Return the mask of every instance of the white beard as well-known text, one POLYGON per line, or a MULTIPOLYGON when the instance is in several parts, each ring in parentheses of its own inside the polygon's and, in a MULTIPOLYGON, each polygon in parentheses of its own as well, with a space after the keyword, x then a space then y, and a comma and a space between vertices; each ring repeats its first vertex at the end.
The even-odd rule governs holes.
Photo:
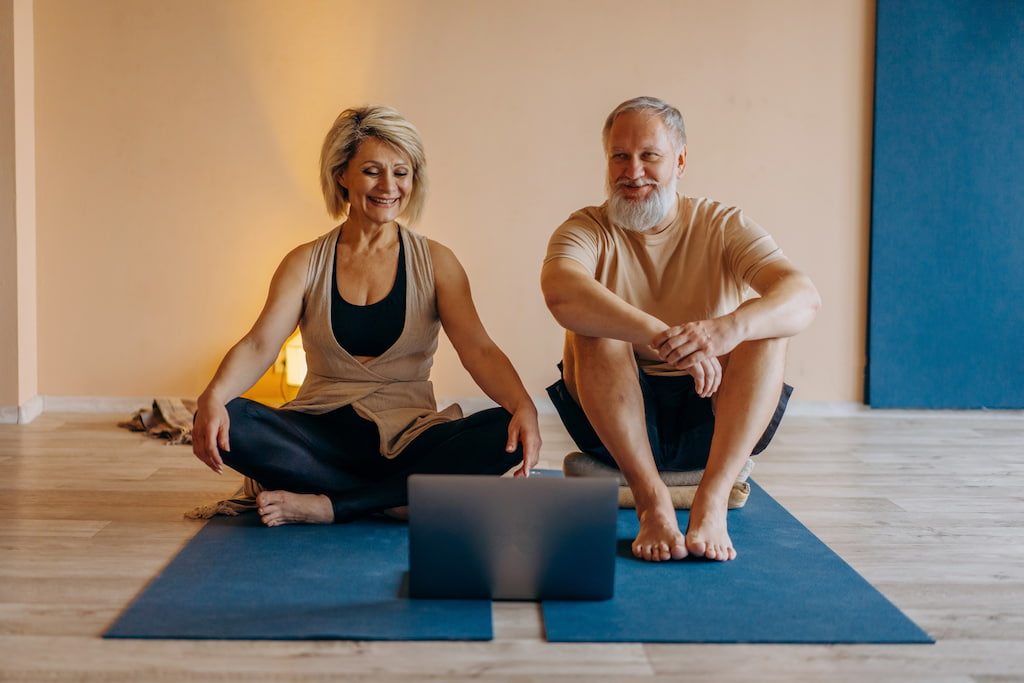
POLYGON ((653 183, 655 188, 648 198, 641 200, 630 200, 624 197, 620 186, 609 182, 608 193, 609 197, 607 207, 610 220, 618 226, 631 231, 643 232, 655 227, 665 219, 671 210, 676 197, 675 188, 670 185, 661 185, 653 183))

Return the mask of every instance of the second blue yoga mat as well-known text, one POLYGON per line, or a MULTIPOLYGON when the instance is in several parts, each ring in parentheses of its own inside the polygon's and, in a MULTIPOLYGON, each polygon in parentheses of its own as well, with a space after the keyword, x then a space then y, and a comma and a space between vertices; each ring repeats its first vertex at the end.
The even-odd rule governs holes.
MULTIPOLYGON (((629 546, 639 526, 633 510, 620 510, 619 543, 614 598, 601 602, 544 602, 543 609, 547 640, 564 642, 845 643, 932 643, 930 637, 755 483, 751 482, 751 494, 745 507, 729 512, 729 533, 738 550, 738 559, 723 563, 689 559, 675 562, 649 563, 634 559, 629 546)), ((686 529, 687 512, 679 511, 680 528, 686 529)))
POLYGON ((212 518, 126 610, 104 636, 110 638, 436 640, 488 640, 492 638, 492 617, 490 601, 409 600, 405 593, 408 559, 408 525, 379 517, 341 525, 264 527, 255 513, 237 516, 212 518))

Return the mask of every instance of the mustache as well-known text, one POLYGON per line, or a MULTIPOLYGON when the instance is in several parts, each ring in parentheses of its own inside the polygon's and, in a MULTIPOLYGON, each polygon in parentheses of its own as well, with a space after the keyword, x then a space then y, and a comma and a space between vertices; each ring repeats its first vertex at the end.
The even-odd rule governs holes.
POLYGON ((629 187, 636 188, 651 185, 657 186, 659 183, 652 179, 636 179, 636 180, 625 178, 620 178, 614 182, 615 187, 629 187))

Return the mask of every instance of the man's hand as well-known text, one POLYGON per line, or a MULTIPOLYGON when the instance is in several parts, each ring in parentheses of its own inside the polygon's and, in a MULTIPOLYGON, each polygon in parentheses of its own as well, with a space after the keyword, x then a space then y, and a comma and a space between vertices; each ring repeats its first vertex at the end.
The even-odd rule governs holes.
POLYGON ((678 370, 682 370, 693 376, 697 393, 704 398, 709 397, 718 390, 722 377, 722 368, 718 359, 732 351, 740 343, 733 328, 727 321, 727 317, 697 321, 671 327, 655 336, 651 344, 660 359, 678 370))
POLYGON ((698 395, 703 398, 709 398, 715 394, 720 386, 723 372, 720 362, 717 358, 713 358, 706 360, 701 360, 685 371, 693 377, 695 390, 698 395))

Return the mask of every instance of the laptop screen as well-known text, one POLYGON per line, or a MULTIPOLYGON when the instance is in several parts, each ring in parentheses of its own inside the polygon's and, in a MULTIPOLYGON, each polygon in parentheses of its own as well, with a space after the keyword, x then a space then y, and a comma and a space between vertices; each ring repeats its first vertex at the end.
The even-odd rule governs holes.
POLYGON ((467 475, 414 475, 409 478, 409 587, 410 597, 517 600, 600 600, 610 598, 613 594, 618 512, 618 482, 610 477, 574 478, 549 477, 509 478, 467 475))

